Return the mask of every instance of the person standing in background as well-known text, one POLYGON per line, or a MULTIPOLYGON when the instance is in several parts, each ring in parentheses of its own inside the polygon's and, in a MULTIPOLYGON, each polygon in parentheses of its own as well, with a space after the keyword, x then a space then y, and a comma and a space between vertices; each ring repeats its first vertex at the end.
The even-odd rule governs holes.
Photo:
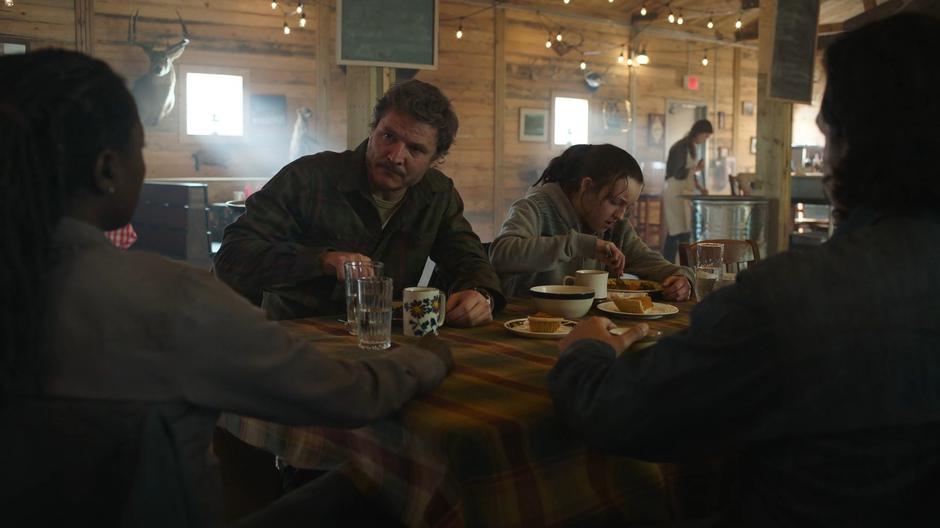
POLYGON ((664 259, 675 262, 680 242, 689 243, 691 236, 691 217, 689 204, 680 195, 691 194, 694 189, 705 195, 709 194, 704 185, 699 183, 696 174, 704 168, 704 158, 698 159, 697 146, 705 143, 713 133, 712 124, 707 120, 703 119, 695 122, 687 135, 671 146, 667 159, 665 188, 663 192, 663 208, 667 234, 663 252, 664 259))

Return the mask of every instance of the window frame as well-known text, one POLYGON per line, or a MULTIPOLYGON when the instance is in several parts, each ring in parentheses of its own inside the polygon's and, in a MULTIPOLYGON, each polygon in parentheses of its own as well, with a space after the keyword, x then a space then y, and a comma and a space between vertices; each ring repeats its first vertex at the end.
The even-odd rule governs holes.
POLYGON ((581 94, 570 92, 560 91, 551 93, 550 107, 551 129, 551 133, 549 139, 549 143, 552 148, 567 148, 567 143, 561 144, 557 144, 555 140, 556 124, 558 117, 558 113, 556 107, 556 99, 560 98, 577 99, 587 101, 587 118, 586 127, 587 137, 585 143, 590 143, 592 134, 592 99, 581 94))
POLYGON ((248 69, 230 67, 191 65, 180 65, 177 69, 177 98, 179 114, 178 123, 178 134, 180 143, 194 144, 199 143, 242 143, 249 139, 251 132, 249 125, 250 78, 248 69), (187 88, 187 77, 188 73, 227 75, 242 76, 242 128, 243 132, 241 136, 191 135, 187 133, 187 109, 188 105, 187 88))

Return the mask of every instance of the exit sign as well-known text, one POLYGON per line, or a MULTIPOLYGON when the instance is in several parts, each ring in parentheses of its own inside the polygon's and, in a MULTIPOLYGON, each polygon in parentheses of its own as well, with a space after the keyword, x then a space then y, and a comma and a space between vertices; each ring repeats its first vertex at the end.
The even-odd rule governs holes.
POLYGON ((699 75, 685 75, 683 79, 683 84, 685 89, 696 91, 699 89, 699 75))

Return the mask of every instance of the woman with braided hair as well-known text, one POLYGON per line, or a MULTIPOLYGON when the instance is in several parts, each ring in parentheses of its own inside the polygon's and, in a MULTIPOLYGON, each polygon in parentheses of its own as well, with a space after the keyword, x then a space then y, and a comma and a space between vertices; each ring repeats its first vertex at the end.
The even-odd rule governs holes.
MULTIPOLYGON (((0 412, 20 408, 37 401, 129 402, 145 406, 170 402, 184 407, 184 414, 169 424, 189 478, 199 526, 220 521, 218 480, 208 446, 221 411, 257 416, 283 423, 349 427, 362 426, 395 411, 415 395, 437 386, 453 364, 448 351, 430 342, 357 361, 330 358, 290 334, 207 272, 143 252, 124 252, 113 247, 102 232, 127 224, 134 210, 146 171, 142 154, 144 135, 134 102, 123 81, 105 63, 73 51, 45 50, 25 55, 0 57, 0 212, 3 216, 0 311, 0 412)), ((361 513, 363 504, 352 505, 354 488, 329 474, 255 514, 254 524, 284 526, 316 519, 325 525, 341 522, 322 501, 337 499, 348 513, 361 513)), ((21 490, 27 479, 11 483, 10 468, 4 463, 3 489, 9 484, 19 495, 3 495, 4 519, 28 518, 31 524, 44 524, 45 516, 65 515, 72 524, 85 524, 76 513, 81 506, 64 490, 21 490)), ((104 501, 108 511, 95 511, 94 525, 116 524, 126 504, 104 501)), ((58 453, 17 453, 22 458, 51 458, 58 453)), ((16 431, 16 425, 4 422, 5 432, 16 431)))
POLYGON ((509 296, 528 296, 531 286, 562 283, 563 277, 581 269, 607 269, 612 277, 618 277, 624 272, 664 283, 664 298, 671 300, 687 300, 691 291, 689 271, 666 261, 641 240, 628 220, 629 214, 639 198, 643 185, 643 174, 635 159, 623 149, 610 144, 596 145, 573 145, 552 160, 526 196, 513 204, 490 250, 491 261, 501 278, 503 290, 509 296))

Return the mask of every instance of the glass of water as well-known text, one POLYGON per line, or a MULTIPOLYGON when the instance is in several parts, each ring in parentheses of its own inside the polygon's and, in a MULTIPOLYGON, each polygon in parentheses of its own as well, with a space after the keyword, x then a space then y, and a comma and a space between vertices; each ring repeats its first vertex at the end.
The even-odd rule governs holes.
POLYGON ((352 336, 357 334, 355 309, 357 296, 356 280, 365 277, 382 277, 384 266, 382 262, 376 261, 349 261, 344 263, 346 302, 346 329, 352 336))
POLYGON ((383 350, 391 347, 391 331, 393 279, 388 277, 367 277, 356 279, 357 299, 355 310, 355 317, 359 347, 368 350, 383 350))
POLYGON ((723 260, 724 246, 722 243, 709 242, 701 242, 694 245, 695 256, 694 264, 695 280, 695 291, 696 299, 700 301, 714 290, 716 283, 721 279, 724 266, 723 260))

